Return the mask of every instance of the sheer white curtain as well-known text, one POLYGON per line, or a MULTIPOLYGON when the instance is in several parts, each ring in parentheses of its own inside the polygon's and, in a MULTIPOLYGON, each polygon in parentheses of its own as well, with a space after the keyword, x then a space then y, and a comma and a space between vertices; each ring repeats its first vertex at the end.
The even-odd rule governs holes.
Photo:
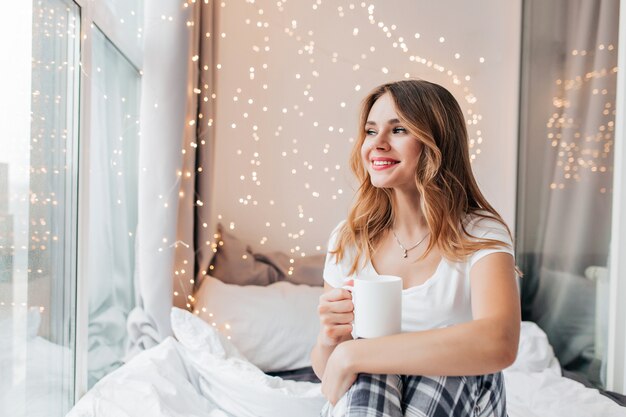
POLYGON ((138 119, 140 83, 139 73, 109 41, 97 27, 92 27, 91 34, 93 41, 92 74, 90 156, 89 194, 90 202, 89 228, 90 232, 87 244, 90 249, 88 262, 89 302, 88 351, 89 387, 121 364, 126 346, 126 319, 134 303, 132 281, 128 278, 133 276, 135 255, 134 251, 137 220, 137 189, 139 137, 138 119))
MULTIPOLYGON (((197 125, 200 96, 197 88, 200 66, 208 65, 210 50, 202 58, 200 49, 212 22, 210 11, 213 7, 201 2, 188 2, 186 8, 177 0, 164 0, 157 2, 146 2, 144 34, 145 48, 140 120, 141 130, 139 196, 139 219, 137 241, 137 266, 135 274, 136 306, 128 318, 130 345, 129 356, 156 344, 171 333, 169 315, 173 303, 183 307, 187 304, 193 284, 195 267, 194 216, 197 199, 195 191, 196 181, 196 149, 201 145, 197 135, 197 125)), ((205 124, 211 117, 205 117, 205 124)))

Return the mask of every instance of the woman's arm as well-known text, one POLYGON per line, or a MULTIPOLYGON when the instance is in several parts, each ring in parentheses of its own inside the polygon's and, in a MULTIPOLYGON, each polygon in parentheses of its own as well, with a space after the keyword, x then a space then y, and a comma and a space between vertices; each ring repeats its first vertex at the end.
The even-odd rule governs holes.
POLYGON ((419 332, 399 334, 375 339, 362 339, 349 341, 338 346, 329 359, 328 366, 338 367, 338 373, 349 375, 362 372, 367 373, 423 375, 476 375, 497 372, 514 363, 518 348, 521 316, 520 305, 513 258, 509 253, 494 253, 484 257, 475 264, 470 272, 473 321, 449 327, 419 332))
POLYGON ((338 345, 343 342, 352 339, 351 333, 352 329, 351 323, 353 319, 353 306, 350 292, 344 289, 334 288, 325 283, 324 286, 324 292, 320 299, 320 303, 318 307, 318 313, 320 317, 320 332, 311 354, 311 358, 313 370, 321 381, 328 359, 338 345))

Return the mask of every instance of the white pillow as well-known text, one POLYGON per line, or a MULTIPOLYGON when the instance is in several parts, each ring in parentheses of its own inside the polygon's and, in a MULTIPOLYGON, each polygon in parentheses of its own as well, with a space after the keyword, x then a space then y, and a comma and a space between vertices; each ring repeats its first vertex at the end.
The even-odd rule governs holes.
POLYGON ((185 356, 191 361, 198 376, 199 390, 203 397, 214 403, 222 410, 231 415, 239 417, 268 417, 283 416, 318 417, 322 407, 326 401, 321 392, 320 384, 308 382, 292 381, 266 375, 258 368, 243 358, 231 344, 216 329, 185 310, 173 308, 171 312, 172 329, 177 339, 189 354, 185 356))
POLYGON ((315 343, 320 327, 316 308, 324 288, 298 285, 283 281, 266 286, 242 286, 227 284, 207 275, 194 296, 195 312, 204 320, 211 324, 230 340, 247 359, 265 372, 291 370, 311 366, 310 353, 315 343))

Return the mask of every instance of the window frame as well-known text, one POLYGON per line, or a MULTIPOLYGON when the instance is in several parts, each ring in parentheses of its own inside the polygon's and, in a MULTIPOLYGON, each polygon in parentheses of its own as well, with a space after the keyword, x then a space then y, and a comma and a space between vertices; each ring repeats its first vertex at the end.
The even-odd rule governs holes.
MULTIPOLYGON (((71 124, 72 128, 72 141, 67 142, 67 154, 72 158, 71 171, 66 178, 66 188, 68 192, 70 213, 66 213, 65 234, 68 238, 65 240, 64 269, 69 278, 69 282, 65 281, 63 287, 62 321, 69 317, 69 334, 67 335, 69 346, 74 345, 73 353, 77 356, 77 335, 76 328, 78 317, 74 316, 75 320, 71 320, 71 314, 75 313, 78 301, 77 296, 78 272, 77 268, 78 228, 79 170, 80 160, 78 156, 81 135, 80 126, 80 119, 82 115, 80 98, 83 74, 73 71, 68 74, 68 77, 74 77, 73 83, 68 83, 68 97, 72 97, 71 102, 78 110, 68 111, 68 117, 74 116, 71 124), (70 92, 69 87, 73 87, 70 92)), ((73 43, 72 51, 80 66, 81 58, 81 44, 68 38, 68 42, 73 43)), ((75 389, 70 391, 70 398, 65 399, 68 411, 75 403, 77 398, 75 389)), ((74 372, 70 374, 70 387, 75 387, 76 381, 76 363, 74 363, 74 372)), ((80 34, 82 39, 83 24, 80 5, 78 11, 80 17, 80 34)))
POLYGON ((607 371, 607 389, 626 395, 626 304, 623 300, 626 289, 626 227, 626 177, 626 147, 623 140, 626 136, 626 76, 624 72, 626 68, 626 0, 621 0, 619 16, 618 55, 617 89, 615 127, 612 216, 609 273, 609 301, 607 371))

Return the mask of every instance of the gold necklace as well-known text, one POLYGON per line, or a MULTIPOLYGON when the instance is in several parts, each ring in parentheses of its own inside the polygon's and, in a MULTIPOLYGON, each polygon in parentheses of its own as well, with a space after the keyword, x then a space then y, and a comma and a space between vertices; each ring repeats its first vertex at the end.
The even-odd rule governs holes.
POLYGON ((414 245, 409 248, 405 248, 400 241, 397 236, 394 229, 392 227, 392 232, 398 245, 400 246, 403 251, 403 258, 407 258, 408 255, 407 252, 415 248, 421 244, 426 238, 430 233, 429 232, 414 245))

